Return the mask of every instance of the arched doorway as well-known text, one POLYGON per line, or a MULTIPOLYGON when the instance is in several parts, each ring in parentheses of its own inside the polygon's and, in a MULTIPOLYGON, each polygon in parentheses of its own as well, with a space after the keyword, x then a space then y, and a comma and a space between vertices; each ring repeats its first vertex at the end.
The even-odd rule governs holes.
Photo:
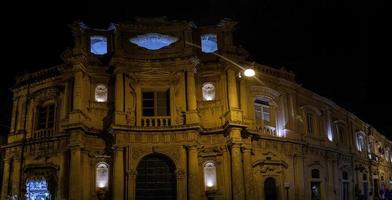
POLYGON ((173 162, 167 157, 163 155, 159 154, 150 154, 142 159, 138 165, 137 169, 136 184, 136 200, 175 200, 177 199, 176 195, 177 191, 176 192, 177 185, 176 181, 175 166, 173 162))
POLYGON ((277 200, 277 193, 276 182, 274 178, 270 177, 266 179, 264 183, 264 188, 265 200, 277 200))

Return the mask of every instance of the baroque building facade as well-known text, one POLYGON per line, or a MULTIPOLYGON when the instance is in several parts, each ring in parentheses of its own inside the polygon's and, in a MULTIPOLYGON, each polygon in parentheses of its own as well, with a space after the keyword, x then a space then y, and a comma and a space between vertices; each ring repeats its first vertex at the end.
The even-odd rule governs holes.
POLYGON ((156 199, 200 200, 205 199, 237 200, 274 199, 320 200, 335 199, 350 200, 359 198, 378 199, 380 188, 390 187, 392 179, 392 169, 391 141, 369 125, 333 102, 310 91, 297 84, 293 73, 251 62, 246 50, 234 45, 233 34, 236 22, 226 19, 213 26, 197 26, 190 22, 182 21, 170 21, 164 18, 145 19, 139 18, 132 22, 113 24, 108 29, 93 29, 81 23, 70 24, 74 38, 74 46, 62 54, 63 64, 18 77, 13 92, 13 105, 11 127, 6 144, 1 146, 4 156, 1 200, 16 196, 25 199, 156 199), (243 70, 249 67, 255 71, 255 76, 247 77, 243 70))

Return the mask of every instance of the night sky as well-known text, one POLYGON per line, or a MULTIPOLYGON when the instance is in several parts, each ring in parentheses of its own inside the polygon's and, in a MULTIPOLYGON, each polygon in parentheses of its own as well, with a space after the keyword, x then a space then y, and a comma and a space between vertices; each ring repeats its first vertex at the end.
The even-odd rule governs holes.
POLYGON ((253 60, 259 63, 279 68, 283 66, 296 74, 298 83, 311 90, 334 101, 377 129, 392 139, 392 110, 390 80, 388 69, 390 65, 391 32, 385 2, 381 0, 362 1, 354 0, 302 0, 298 1, 288 0, 208 0, 200 0, 191 2, 149 1, 143 0, 136 4, 133 0, 126 3, 99 3, 93 0, 84 2, 59 0, 48 3, 37 1, 22 2, 16 1, 4 7, 9 13, 2 12, 2 31, 3 35, 2 58, 0 109, 0 127, 3 135, 6 130, 1 125, 9 125, 11 105, 11 94, 9 88, 13 87, 15 75, 50 67, 61 63, 60 54, 67 48, 72 47, 72 35, 67 25, 76 20, 80 20, 93 27, 106 28, 110 22, 115 22, 131 20, 136 16, 146 17, 151 16, 166 16, 170 19, 192 20, 198 25, 215 24, 221 19, 227 17, 239 22, 236 31, 236 41, 249 51, 253 60))

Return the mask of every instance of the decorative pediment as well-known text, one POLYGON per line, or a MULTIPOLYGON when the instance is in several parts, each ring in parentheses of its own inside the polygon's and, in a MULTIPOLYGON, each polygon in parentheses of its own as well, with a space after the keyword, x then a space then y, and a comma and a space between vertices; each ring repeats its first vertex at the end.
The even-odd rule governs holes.
POLYGON ((284 167, 282 168, 286 169, 288 168, 288 164, 285 161, 281 160, 270 160, 266 159, 264 160, 259 160, 253 163, 252 165, 253 167, 260 166, 262 169, 264 166, 277 167, 284 167))
POLYGON ((255 94, 258 95, 266 96, 272 98, 270 99, 275 99, 279 97, 281 94, 277 91, 268 87, 264 86, 250 86, 250 91, 255 94))
POLYGON ((286 169, 288 168, 288 164, 285 161, 281 160, 274 160, 267 159, 263 160, 259 160, 253 163, 252 166, 254 168, 259 167, 258 170, 260 173, 265 174, 271 175, 274 174, 283 174, 286 169))
POLYGON ((320 161, 315 161, 307 165, 309 169, 310 168, 325 168, 321 163, 320 161))
POLYGON ((60 92, 58 88, 54 87, 49 87, 51 88, 47 88, 34 92, 32 95, 32 99, 36 102, 44 102, 46 101, 55 99, 59 94, 60 92))
POLYGON ((312 105, 304 105, 300 107, 300 108, 306 112, 306 111, 309 112, 309 111, 314 113, 318 115, 319 116, 323 115, 322 114, 322 112, 316 107, 312 105))
POLYGON ((222 155, 222 151, 219 147, 209 148, 205 148, 203 147, 199 152, 199 156, 202 157, 216 157, 214 156, 222 155))

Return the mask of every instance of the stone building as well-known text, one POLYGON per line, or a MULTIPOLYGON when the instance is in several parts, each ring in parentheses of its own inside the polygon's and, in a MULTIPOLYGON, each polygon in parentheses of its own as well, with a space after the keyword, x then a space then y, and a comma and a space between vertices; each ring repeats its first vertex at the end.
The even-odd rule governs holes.
POLYGON ((71 25, 75 45, 62 54, 63 64, 18 77, 14 89, 11 129, 6 144, 0 147, 5 152, 1 196, 2 200, 16 195, 25 199, 37 199, 43 197, 50 199, 156 199, 201 200, 213 199, 228 200, 285 199, 308 200, 329 199, 350 200, 365 196, 369 199, 378 199, 380 188, 391 186, 391 151, 392 143, 371 126, 329 100, 302 87, 295 82, 294 74, 283 69, 277 69, 251 62, 248 57, 247 51, 233 44, 233 33, 236 23, 226 18, 216 25, 198 27, 192 23, 184 21, 170 21, 164 18, 143 19, 139 18, 131 22, 114 24, 106 29, 95 29, 78 22, 71 25), (243 72, 247 68, 254 69, 255 75, 248 73, 243 72))

